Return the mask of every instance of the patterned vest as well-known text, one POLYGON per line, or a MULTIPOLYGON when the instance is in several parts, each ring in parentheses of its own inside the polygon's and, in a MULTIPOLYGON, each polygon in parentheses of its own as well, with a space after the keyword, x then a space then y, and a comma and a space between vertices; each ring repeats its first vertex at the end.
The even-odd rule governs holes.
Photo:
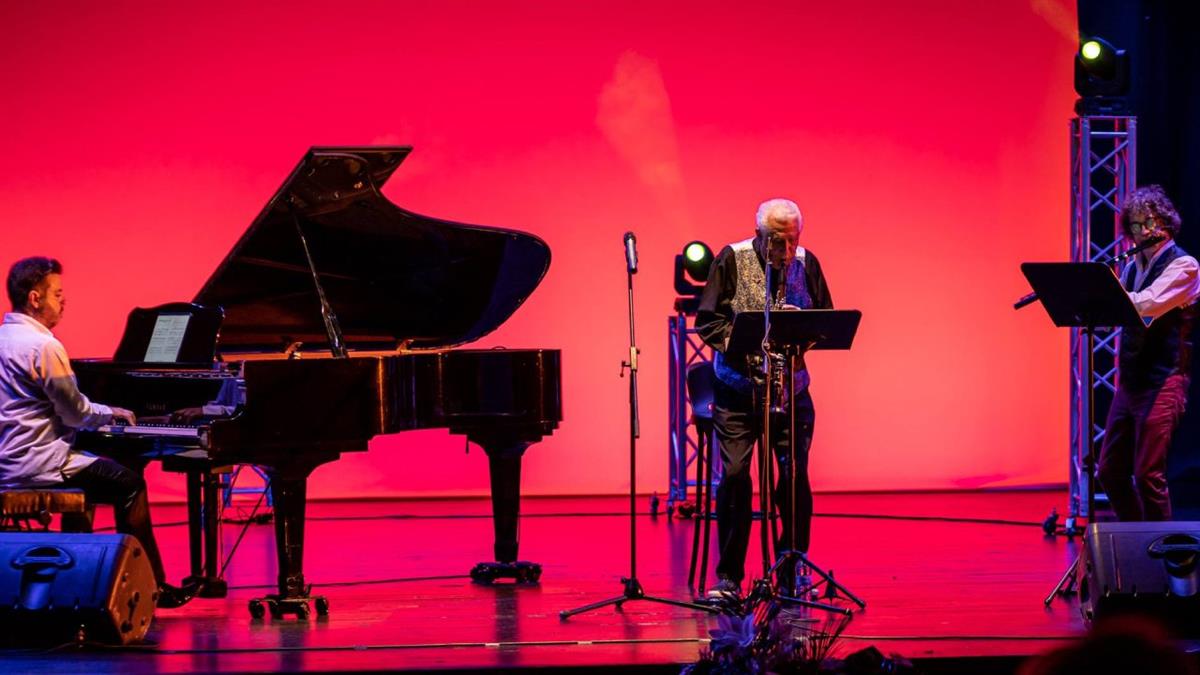
MULTIPOLYGON (((765 307, 766 269, 753 246, 754 238, 732 244, 737 280, 735 295, 730 302, 735 314, 747 311, 762 311, 765 307)), ((717 351, 714 358, 714 369, 719 380, 744 395, 752 394, 755 382, 762 382, 762 354, 755 354, 746 358, 725 359, 724 353, 717 351)), ((798 250, 796 257, 787 269, 781 293, 776 296, 773 307, 786 303, 802 309, 811 309, 813 304, 808 290, 802 250, 798 250)), ((809 386, 809 374, 802 361, 793 384, 793 391, 799 393, 809 386)))
MULTIPOLYGON (((1168 376, 1177 373, 1190 374, 1193 339, 1192 334, 1200 306, 1193 304, 1189 306, 1175 308, 1155 320, 1148 328, 1141 324, 1123 327, 1121 333, 1119 356, 1119 374, 1121 385, 1141 390, 1160 388, 1168 376)), ((1188 254, 1173 241, 1153 263, 1139 287, 1135 288, 1136 270, 1134 263, 1127 265, 1122 275, 1122 283, 1127 290, 1135 292, 1145 290, 1163 271, 1169 263, 1188 254)))

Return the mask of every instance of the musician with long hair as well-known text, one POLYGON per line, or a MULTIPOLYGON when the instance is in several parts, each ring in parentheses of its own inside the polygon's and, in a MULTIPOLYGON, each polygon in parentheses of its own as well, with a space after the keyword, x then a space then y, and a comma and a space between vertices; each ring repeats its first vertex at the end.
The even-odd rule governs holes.
POLYGON ((1122 272, 1121 281, 1142 318, 1150 324, 1141 323, 1121 328, 1117 389, 1109 410, 1097 475, 1119 520, 1171 520, 1171 509, 1166 478, 1167 455, 1187 402, 1196 319, 1200 309, 1200 265, 1174 241, 1181 227, 1181 218, 1162 188, 1153 184, 1133 191, 1123 202, 1120 217, 1125 234, 1137 245, 1153 243, 1135 255, 1122 272))

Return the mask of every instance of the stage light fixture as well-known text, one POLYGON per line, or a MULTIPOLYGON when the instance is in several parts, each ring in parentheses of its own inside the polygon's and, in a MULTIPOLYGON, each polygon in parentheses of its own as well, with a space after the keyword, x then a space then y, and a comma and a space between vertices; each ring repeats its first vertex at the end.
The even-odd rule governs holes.
POLYGON ((1097 35, 1081 38, 1080 47, 1076 54, 1074 86, 1081 98, 1076 102, 1076 113, 1083 115, 1127 114, 1130 110, 1126 96, 1129 92, 1129 57, 1125 50, 1114 47, 1110 42, 1097 35))
POLYGON ((713 259, 713 252, 708 245, 700 241, 692 241, 685 246, 683 252, 685 269, 689 276, 696 282, 705 284, 713 259))
POLYGON ((712 249, 702 241, 692 241, 685 245, 680 253, 675 256, 674 287, 678 295, 675 304, 676 310, 688 314, 694 313, 698 305, 699 297, 703 291, 714 257, 712 249))

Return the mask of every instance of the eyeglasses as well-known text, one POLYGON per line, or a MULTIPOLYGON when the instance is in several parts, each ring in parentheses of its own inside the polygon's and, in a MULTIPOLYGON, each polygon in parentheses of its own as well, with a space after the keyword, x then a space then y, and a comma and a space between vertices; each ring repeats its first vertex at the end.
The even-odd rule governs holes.
POLYGON ((1154 219, 1152 218, 1142 221, 1129 221, 1129 229, 1131 232, 1142 231, 1152 231, 1155 227, 1154 219))

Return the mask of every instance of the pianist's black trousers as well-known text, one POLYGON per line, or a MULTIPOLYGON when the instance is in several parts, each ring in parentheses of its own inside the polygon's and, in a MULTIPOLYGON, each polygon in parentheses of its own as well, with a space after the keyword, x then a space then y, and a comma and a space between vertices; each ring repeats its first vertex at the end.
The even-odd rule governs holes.
POLYGON ((62 487, 81 489, 89 502, 113 505, 116 528, 119 533, 132 535, 140 542, 147 555, 157 581, 160 586, 165 583, 164 568, 152 527, 145 480, 140 467, 136 472, 111 459, 102 457, 63 482, 62 487))
MULTIPOLYGON (((740 582, 744 576, 744 568, 751 532, 753 505, 753 484, 751 469, 754 449, 761 438, 763 415, 749 395, 743 395, 717 380, 714 393, 714 421, 724 474, 716 494, 719 549, 718 575, 740 582)), ((808 458, 815 414, 810 393, 806 390, 796 395, 796 424, 795 469, 789 456, 787 418, 772 419, 773 454, 776 458, 777 480, 773 493, 780 519, 779 540, 775 542, 775 551, 793 550, 807 552, 809 547, 813 500, 808 474, 808 458), (794 522, 795 540, 790 538, 794 522)))

